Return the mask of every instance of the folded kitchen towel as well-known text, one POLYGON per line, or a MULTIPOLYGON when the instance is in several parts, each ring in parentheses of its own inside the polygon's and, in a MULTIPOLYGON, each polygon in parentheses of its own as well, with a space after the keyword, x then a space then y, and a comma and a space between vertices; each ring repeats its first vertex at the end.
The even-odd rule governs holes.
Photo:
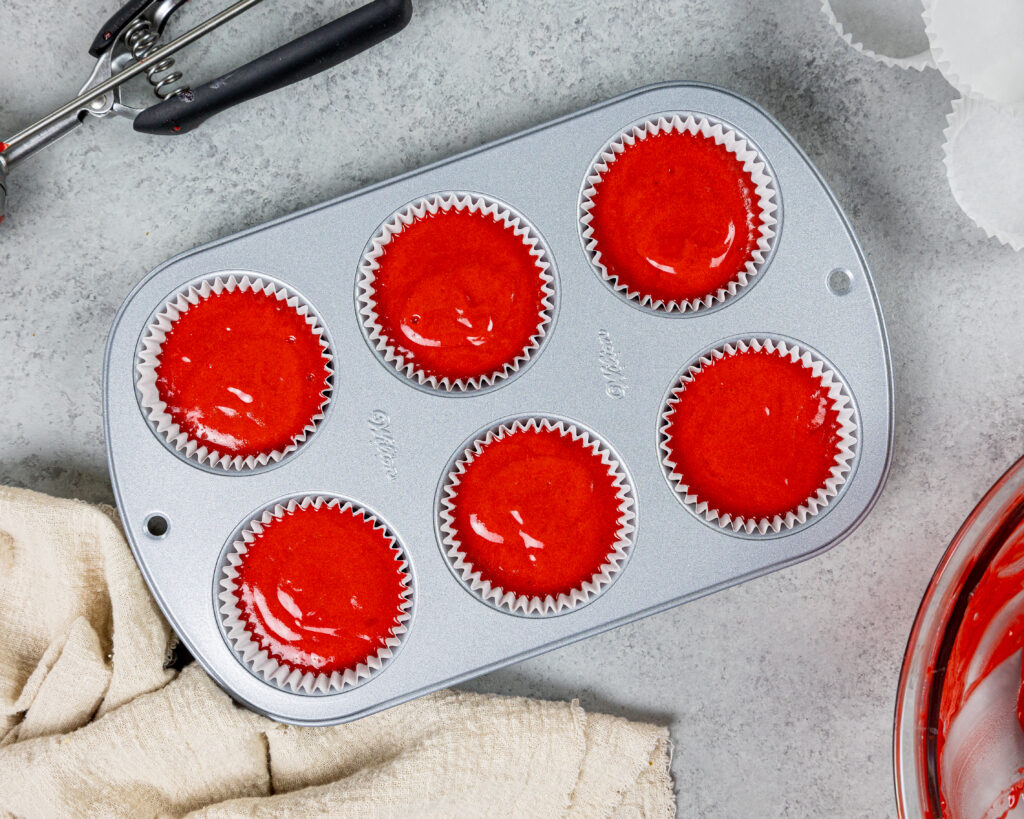
POLYGON ((5 816, 369 816, 554 816, 666 817, 675 815, 667 729, 585 712, 576 704, 443 691, 349 724, 327 728, 298 728, 281 725, 237 706, 194 663, 178 673, 165 667, 175 638, 146 589, 112 510, 16 489, 0 488, 0 815, 5 816))

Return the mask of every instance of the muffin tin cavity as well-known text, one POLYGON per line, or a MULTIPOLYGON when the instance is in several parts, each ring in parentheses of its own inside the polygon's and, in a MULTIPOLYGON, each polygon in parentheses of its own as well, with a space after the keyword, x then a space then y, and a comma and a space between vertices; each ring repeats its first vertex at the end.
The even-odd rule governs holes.
POLYGON ((850 477, 856 450, 857 428, 853 401, 841 378, 820 356, 791 341, 753 336, 721 344, 707 350, 686 365, 669 390, 661 413, 659 435, 665 476, 687 509, 708 523, 749 535, 779 534, 810 523, 827 510, 850 477))
POLYGON ((766 265, 778 230, 778 197, 768 164, 751 142, 728 123, 689 112, 670 112, 634 123, 608 142, 596 155, 584 182, 579 205, 581 238, 588 258, 595 271, 619 296, 658 313, 669 314, 704 310, 737 296, 766 265))
POLYGON ((127 298, 110 333, 104 373, 105 431, 114 492, 133 552, 161 610, 194 657, 238 702, 276 719, 303 726, 353 720, 813 556, 844 539, 869 512, 883 485, 891 455, 892 381, 885 328, 869 270, 841 210, 807 158, 769 114, 729 92, 700 85, 672 84, 648 88, 176 257, 154 270, 127 298), (726 277, 704 293, 643 293, 607 265, 631 241, 665 268, 673 258, 721 263, 726 277), (170 344, 177 366, 203 360, 210 389, 172 407, 161 395, 165 341, 223 294, 239 302, 186 334, 196 349, 170 344), (746 350, 783 368, 741 373, 723 420, 714 401, 697 401, 709 422, 672 427, 728 356, 746 350), (624 231, 609 250, 599 208, 613 178, 647 232, 624 231), (245 451, 218 447, 249 409, 286 438, 245 451), (715 208, 680 200, 702 157, 712 173, 700 195, 730 199, 723 228, 704 220, 715 208), (779 430, 796 417, 795 441, 826 441, 818 461, 787 460, 785 470, 758 469, 790 455, 779 430), (654 144, 674 145, 662 174, 671 207, 650 210, 660 159, 626 163, 654 144), (730 438, 776 446, 753 463, 731 460, 730 438), (798 478, 809 484, 799 498, 763 488, 798 478), (701 455, 724 474, 716 483, 698 469, 701 455), (759 405, 766 384, 792 388, 759 405), (298 326, 282 336, 274 331, 281 314, 298 326), (293 357, 301 334, 307 353, 293 357), (634 175, 647 189, 630 191, 634 175))
POLYGON ((162 303, 143 332, 135 366, 139 404, 154 431, 175 454, 197 464, 222 470, 245 471, 278 463, 305 443, 323 421, 332 390, 333 359, 323 326, 310 305, 284 285, 254 274, 225 273, 193 282, 162 303))
POLYGON ((408 380, 433 390, 456 393, 479 390, 499 384, 518 374, 537 353, 553 320, 556 282, 550 254, 534 227, 508 205, 486 196, 448 191, 414 201, 390 216, 369 242, 360 266, 357 295, 364 332, 378 358, 408 380))
POLYGON ((624 568, 635 534, 636 506, 633 487, 619 457, 597 434, 574 421, 534 414, 501 421, 471 437, 452 457, 437 493, 438 535, 441 550, 455 576, 473 596, 498 609, 524 616, 548 616, 578 610, 604 591, 624 568))
POLYGON ((220 563, 216 593, 223 633, 239 661, 255 675, 276 687, 303 694, 339 692, 367 681, 393 659, 404 638, 411 617, 413 585, 408 559, 396 535, 376 513, 344 497, 327 495, 294 496, 269 505, 245 522, 226 545, 220 563))

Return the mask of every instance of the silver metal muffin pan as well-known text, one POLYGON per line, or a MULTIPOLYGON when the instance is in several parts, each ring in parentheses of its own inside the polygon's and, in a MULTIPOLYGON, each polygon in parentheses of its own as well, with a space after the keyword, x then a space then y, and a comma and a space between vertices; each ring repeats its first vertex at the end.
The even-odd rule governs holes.
POLYGON ((673 83, 647 87, 469 152, 177 256, 158 267, 133 290, 119 311, 108 340, 104 374, 104 419, 110 472, 120 512, 134 555, 162 611, 193 656, 239 703, 286 723, 317 725, 351 720, 817 555, 846 537, 868 514, 883 485, 891 458, 893 419, 892 375, 885 327, 869 271, 847 219, 806 155, 767 113, 735 94, 706 85, 673 83), (366 343, 353 293, 364 246, 387 216, 414 199, 441 191, 471 191, 499 199, 523 214, 543 237, 555 266, 558 308, 546 340, 520 376, 479 394, 445 395, 418 389, 381 362, 366 343), (780 217, 772 257, 746 290, 717 309, 664 317, 638 308, 611 291, 591 268, 580 242, 578 203, 582 181, 597 151, 630 123, 665 112, 695 112, 721 120, 746 135, 771 165, 780 217), (485 605, 452 574, 438 544, 436 494, 452 456, 470 435, 508 417, 535 413, 577 420, 614 447, 633 482, 637 528, 630 558, 616 580, 587 605, 558 616, 525 618, 485 605), (300 493, 338 494, 374 509, 400 538, 415 577, 414 609, 403 646, 383 670, 355 688, 318 696, 288 692, 260 680, 237 658, 222 635, 214 587, 223 548, 239 527, 272 501, 300 493), (685 362, 724 339, 768 335, 794 340, 823 357, 842 378, 856 405, 857 451, 852 473, 836 499, 806 525, 775 535, 745 538, 702 521, 688 511, 666 480, 659 453, 658 421, 667 389, 685 362), (170 295, 197 278, 236 271, 253 273, 282 282, 312 304, 327 329, 335 364, 332 399, 318 432, 274 468, 235 473, 201 468, 167 448, 143 415, 136 392, 136 358, 147 322, 170 295))

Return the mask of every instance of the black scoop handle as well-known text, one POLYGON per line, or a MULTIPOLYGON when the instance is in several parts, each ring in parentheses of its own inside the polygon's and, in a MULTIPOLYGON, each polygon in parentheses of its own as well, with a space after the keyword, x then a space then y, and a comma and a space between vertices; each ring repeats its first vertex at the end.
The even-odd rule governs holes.
POLYGON ((374 0, 336 20, 264 55, 219 78, 161 102, 139 113, 134 120, 134 129, 142 133, 171 135, 190 131, 212 116, 240 103, 279 89, 319 73, 377 44, 402 30, 410 20, 412 13, 412 0, 374 0))
MULTIPOLYGON (((157 2, 157 0, 130 0, 109 18, 94 39, 89 50, 90 55, 97 58, 112 45, 116 42, 117 38, 133 20, 157 2)), ((165 7, 161 16, 161 23, 159 27, 161 31, 169 16, 188 0, 176 0, 169 9, 165 7)))
POLYGON ((114 43, 119 33, 150 4, 151 0, 129 0, 106 22, 94 39, 89 50, 90 55, 97 58, 114 43))

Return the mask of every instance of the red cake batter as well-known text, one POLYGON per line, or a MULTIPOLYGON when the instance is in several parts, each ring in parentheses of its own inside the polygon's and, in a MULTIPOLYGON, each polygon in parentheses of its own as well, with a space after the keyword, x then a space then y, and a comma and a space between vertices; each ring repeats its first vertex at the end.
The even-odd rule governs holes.
POLYGON ((940 719, 944 731, 980 682, 1014 653, 1024 648, 1024 538, 1006 547, 998 560, 989 567, 971 597, 950 655, 942 691, 940 719))
POLYGON ((492 584, 516 595, 539 597, 568 593, 593 577, 607 561, 616 544, 621 525, 620 499, 608 466, 588 445, 556 430, 530 428, 509 433, 489 443, 467 466, 454 495, 453 527, 468 562, 492 584))
POLYGON ((156 387, 169 415, 190 438, 216 452, 245 457, 284 449, 293 443, 326 403, 329 371, 320 341, 302 315, 282 301, 261 291, 237 290, 212 294, 182 314, 167 333, 156 370, 156 387))
POLYGON ((316 673, 342 672, 362 663, 382 649, 400 621, 406 580, 397 554, 381 529, 355 511, 326 506, 298 508, 270 522, 242 556, 236 582, 241 619, 254 641, 285 666, 316 673))
POLYGON ((601 262, 622 286, 657 301, 682 302, 715 294, 741 274, 757 246, 760 214, 754 181, 735 155, 709 137, 671 130, 639 140, 619 154, 594 188, 591 228, 601 262))
POLYGON ((991 800, 986 817, 1004 819, 1018 804, 1024 791, 1024 768, 1020 768, 1019 744, 1023 741, 1017 733, 1018 752, 1006 757, 985 747, 990 743, 996 743, 993 747, 1003 749, 1009 734, 1024 730, 1021 709, 1024 689, 1015 686, 1009 703, 1001 700, 1002 688, 992 689, 989 678, 1001 675, 1008 662, 1016 681, 1021 673, 1020 651, 1024 646, 1024 536, 1018 526, 971 592, 948 660, 943 669, 937 741, 943 812, 952 819, 972 819, 964 809, 977 808, 991 800), (1016 710, 1017 719, 1014 727, 1004 726, 997 737, 990 736, 983 722, 993 714, 1011 715, 1016 710), (979 765, 987 767, 987 785, 979 787, 977 778, 979 765), (968 724, 958 724, 958 718, 967 719, 968 724))
POLYGON ((388 344, 425 375, 456 380, 500 374, 529 348, 543 321, 545 291, 541 268, 528 245, 507 226, 490 215, 453 208, 425 214, 391 238, 379 259, 374 284, 377 321, 388 344))
POLYGON ((809 369, 776 352, 748 350, 714 360, 672 393, 679 401, 671 405, 665 417, 669 459, 675 463, 674 474, 689 486, 689 492, 720 512, 755 520, 793 512, 825 485, 840 452, 838 412, 819 379, 809 369))

